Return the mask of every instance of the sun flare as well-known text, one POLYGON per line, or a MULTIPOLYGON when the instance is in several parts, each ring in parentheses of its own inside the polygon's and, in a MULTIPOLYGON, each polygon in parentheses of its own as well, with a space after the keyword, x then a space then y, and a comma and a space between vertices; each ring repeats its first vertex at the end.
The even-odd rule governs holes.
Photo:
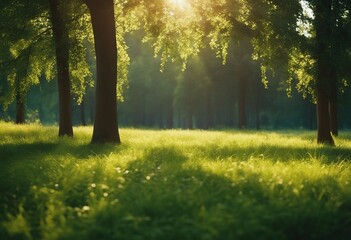
POLYGON ((185 9, 186 8, 188 4, 187 0, 169 0, 171 4, 176 6, 177 7, 181 9, 185 9))

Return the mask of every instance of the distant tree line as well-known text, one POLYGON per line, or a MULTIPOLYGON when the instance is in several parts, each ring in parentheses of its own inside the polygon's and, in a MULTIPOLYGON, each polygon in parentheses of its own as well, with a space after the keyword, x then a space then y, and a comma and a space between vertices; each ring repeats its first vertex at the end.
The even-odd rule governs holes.
MULTIPOLYGON (((313 130, 317 129, 316 109, 310 98, 304 99, 296 90, 292 90, 291 97, 287 96, 286 87, 280 80, 281 76, 277 72, 265 89, 261 81, 261 74, 259 65, 248 56, 247 69, 243 69, 249 74, 248 89, 245 98, 245 112, 246 124, 242 125, 239 120, 239 80, 237 71, 240 71, 237 54, 227 58, 227 64, 223 65, 211 50, 203 50, 199 56, 191 60, 183 73, 176 64, 167 64, 163 72, 159 71, 160 59, 154 58, 152 48, 140 41, 141 34, 135 33, 127 37, 131 60, 128 79, 129 83, 124 93, 124 100, 118 103, 119 121, 122 126, 129 127, 159 128, 164 129, 176 128, 191 129, 215 129, 224 128, 247 129, 309 129, 313 130)), ((26 118, 28 122, 40 122, 44 124, 54 124, 58 122, 58 90, 55 82, 48 82, 41 78, 41 84, 32 88, 28 93, 27 109, 26 118)), ((80 105, 73 103, 73 125, 91 125, 94 121, 94 107, 95 96, 93 87, 88 87, 80 105)), ((339 111, 338 125, 343 129, 351 129, 351 112, 347 109, 351 104, 351 95, 347 91, 339 95, 338 106, 339 111)), ((15 104, 11 104, 6 112, 1 111, 1 119, 6 120, 15 119, 15 104)), ((241 51, 235 46, 231 46, 233 52, 241 51)))

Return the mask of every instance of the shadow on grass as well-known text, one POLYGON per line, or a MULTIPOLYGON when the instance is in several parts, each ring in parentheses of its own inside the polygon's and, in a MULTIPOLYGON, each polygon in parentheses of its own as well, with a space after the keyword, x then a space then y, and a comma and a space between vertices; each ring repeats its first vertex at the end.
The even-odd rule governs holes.
POLYGON ((84 161, 91 156, 97 157, 101 156, 105 156, 113 152, 118 152, 126 147, 118 146, 111 144, 98 145, 82 144, 76 144, 70 139, 65 139, 57 143, 42 143, 20 144, 0 144, 0 163, 1 167, 0 176, 0 216, 8 206, 13 206, 17 205, 30 194, 32 187, 36 185, 52 187, 54 181, 58 181, 61 176, 65 176, 61 171, 68 171, 63 168, 63 164, 72 169, 77 162, 76 160, 84 161))
POLYGON ((127 147, 126 145, 117 146, 114 144, 84 144, 76 145, 72 139, 72 143, 42 143, 8 144, 4 144, 0 145, 0 163, 3 164, 7 162, 13 162, 17 160, 23 161, 26 156, 34 158, 37 156, 52 155, 57 157, 61 155, 69 154, 75 158, 84 159, 92 155, 97 156, 107 154, 113 152, 118 152, 127 147))
MULTIPOLYGON (((86 223, 74 222, 72 227, 76 230, 68 235, 68 239, 331 239, 343 239, 351 234, 348 226, 343 225, 343 220, 349 216, 335 209, 330 200, 330 196, 319 200, 318 193, 312 194, 307 192, 305 196, 297 197, 286 193, 283 188, 271 189, 259 181, 259 177, 254 174, 247 173, 245 181, 235 184, 227 178, 204 171, 200 166, 184 164, 191 160, 178 149, 173 147, 157 147, 146 150, 141 158, 130 163, 127 169, 131 172, 124 176, 125 182, 122 190, 110 194, 108 200, 117 204, 106 204, 95 212, 86 223)), ((109 185, 118 185, 112 182, 109 185)), ((330 182, 327 178, 324 182, 330 182)))
MULTIPOLYGON (((32 168, 24 162, 19 162, 22 170, 11 177, 5 175, 0 178, 7 178, 0 183, 0 193, 18 194, 19 199, 25 199, 24 207, 28 214, 32 214, 35 221, 30 222, 33 239, 42 239, 44 231, 59 235, 61 239, 347 239, 351 234, 350 222, 351 198, 341 199, 338 183, 328 176, 306 186, 300 195, 295 195, 288 185, 276 185, 272 187, 259 180, 261 176, 256 173, 248 171, 243 172, 242 179, 232 179, 203 170, 200 165, 196 165, 183 149, 171 146, 146 148, 141 156, 127 165, 126 169, 111 176, 105 173, 104 164, 97 161, 91 168, 76 168, 75 163, 66 168, 64 178, 60 183, 62 188, 52 189, 43 187, 38 194, 39 198, 34 194, 28 194, 29 182, 33 183, 31 177, 35 178, 41 174, 38 167, 32 168), (90 204, 90 212, 83 212, 83 206, 90 204), (17 185, 23 185, 23 191, 13 191, 17 185), (60 222, 61 217, 66 220, 60 222), (95 188, 90 186, 96 183, 95 188)), ((212 161, 233 157, 244 161, 250 158, 262 155, 265 159, 275 161, 303 160, 315 155, 325 156, 325 163, 334 163, 343 158, 351 158, 351 149, 322 147, 315 148, 286 148, 278 146, 246 147, 223 147, 211 146, 192 149, 193 153, 212 161)), ((56 144, 44 144, 4 145, 0 146, 0 157, 10 156, 6 160, 0 159, 3 164, 16 163, 16 153, 31 156, 29 161, 34 162, 38 158, 49 155, 54 159, 70 155, 77 159, 82 160, 94 155, 107 155, 111 152, 117 152, 130 147, 124 144, 120 146, 110 145, 76 145, 66 141, 56 144)), ((51 160, 47 164, 48 176, 39 180, 53 184, 50 180, 60 162, 51 160)), ((10 206, 17 206, 23 202, 11 198, 5 199, 0 196, 0 203, 10 206)), ((6 207, 1 206, 0 213, 5 212, 6 207)), ((12 239, 7 234, 5 239, 12 239)), ((9 167, 7 173, 12 174, 9 167)))

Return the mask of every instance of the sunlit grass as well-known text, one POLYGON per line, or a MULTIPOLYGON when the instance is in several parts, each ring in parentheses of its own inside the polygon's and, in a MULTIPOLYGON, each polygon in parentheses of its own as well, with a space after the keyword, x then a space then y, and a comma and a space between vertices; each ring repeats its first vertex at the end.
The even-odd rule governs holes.
POLYGON ((0 239, 348 239, 351 235, 351 133, 345 132, 336 140, 336 148, 317 145, 314 132, 298 131, 267 132, 245 131, 155 130, 121 129, 122 145, 89 145, 92 129, 88 127, 75 128, 75 138, 57 139, 57 127, 43 127, 39 125, 17 126, 7 123, 0 123, 0 239))

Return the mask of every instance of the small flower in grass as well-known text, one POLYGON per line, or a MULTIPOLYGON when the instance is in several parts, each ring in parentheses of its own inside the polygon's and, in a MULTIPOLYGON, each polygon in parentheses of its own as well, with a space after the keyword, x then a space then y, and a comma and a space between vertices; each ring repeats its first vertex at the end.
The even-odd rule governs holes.
POLYGON ((88 206, 83 206, 82 209, 83 212, 88 212, 90 209, 90 207, 88 206))
POLYGON ((107 191, 106 193, 105 191, 103 194, 104 197, 107 197, 108 195, 107 191))
POLYGON ((151 180, 152 177, 155 176, 155 173, 152 173, 145 177, 146 180, 151 180))
POLYGON ((54 186, 56 187, 54 188, 58 188, 59 186, 59 184, 57 182, 54 186))
POLYGON ((96 186, 95 182, 94 184, 93 182, 91 185, 92 188, 95 188, 96 186))
POLYGON ((121 168, 120 167, 116 167, 115 169, 117 173, 121 173, 121 168))

